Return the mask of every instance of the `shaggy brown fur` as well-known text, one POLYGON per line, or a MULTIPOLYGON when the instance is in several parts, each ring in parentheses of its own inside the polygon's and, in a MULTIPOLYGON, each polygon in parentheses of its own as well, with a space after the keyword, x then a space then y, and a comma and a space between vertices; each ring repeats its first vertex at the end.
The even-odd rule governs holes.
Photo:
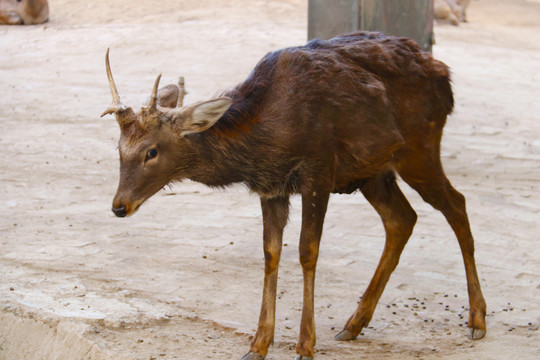
POLYGON ((379 299, 416 222, 416 214, 397 186, 396 172, 428 202, 443 213, 456 234, 463 253, 467 277, 470 302, 469 328, 473 339, 484 337, 486 307, 476 272, 473 240, 462 195, 453 188, 444 173, 440 161, 440 142, 445 121, 454 106, 448 67, 425 52, 410 39, 390 37, 377 33, 359 32, 337 37, 327 41, 315 40, 303 46, 284 49, 266 55, 245 81, 216 99, 180 108, 160 108, 156 86, 149 106, 136 114, 120 104, 111 74, 109 78, 114 102, 106 112, 115 113, 122 129, 120 142, 121 170, 119 187, 113 203, 113 210, 117 216, 129 216, 148 198, 169 182, 187 178, 210 186, 223 187, 235 183, 243 183, 260 196, 264 223, 265 278, 259 326, 245 360, 263 359, 273 339, 277 278, 283 229, 287 223, 289 196, 297 193, 302 196, 302 227, 299 249, 304 276, 304 303, 297 347, 297 359, 312 359, 314 352, 315 339, 314 308, 314 279, 320 239, 329 196, 333 192, 350 193, 359 189, 380 214, 386 230, 386 244, 378 268, 359 305, 336 339, 353 340, 369 322, 379 299))

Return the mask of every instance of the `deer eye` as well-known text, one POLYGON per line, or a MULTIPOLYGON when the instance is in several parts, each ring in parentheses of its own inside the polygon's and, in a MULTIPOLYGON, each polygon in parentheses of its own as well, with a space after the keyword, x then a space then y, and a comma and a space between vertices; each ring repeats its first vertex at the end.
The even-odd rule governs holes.
POLYGON ((151 149, 147 152, 145 160, 146 161, 150 160, 154 158, 158 155, 158 150, 154 148, 152 149, 151 149))

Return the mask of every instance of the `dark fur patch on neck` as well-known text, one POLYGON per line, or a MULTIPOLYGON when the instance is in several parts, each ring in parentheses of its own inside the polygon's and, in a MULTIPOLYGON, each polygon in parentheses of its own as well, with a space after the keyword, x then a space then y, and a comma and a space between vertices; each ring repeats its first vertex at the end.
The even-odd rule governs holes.
POLYGON ((257 114, 271 85, 275 75, 277 62, 280 51, 276 51, 268 54, 260 61, 245 81, 239 84, 233 89, 225 92, 221 95, 231 98, 233 102, 231 106, 211 129, 212 133, 220 137, 231 138, 236 138, 249 131, 252 125, 259 121, 257 114))

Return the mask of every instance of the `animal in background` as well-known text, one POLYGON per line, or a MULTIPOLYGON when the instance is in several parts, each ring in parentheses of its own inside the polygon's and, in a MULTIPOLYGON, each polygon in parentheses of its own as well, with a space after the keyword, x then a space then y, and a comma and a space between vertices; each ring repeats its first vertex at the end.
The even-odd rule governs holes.
POLYGON ((188 179, 219 188, 240 182, 260 197, 263 222, 263 246, 265 261, 263 293, 258 327, 249 350, 242 360, 264 360, 274 338, 277 284, 283 232, 288 220, 290 196, 300 194, 302 202, 302 221, 298 255, 303 273, 303 306, 295 359, 313 359, 316 339, 314 304, 315 273, 324 220, 331 193, 351 193, 360 191, 380 215, 386 232, 386 243, 377 269, 358 306, 335 339, 343 341, 355 339, 371 320, 379 299, 413 230, 417 215, 399 188, 396 173, 422 196, 424 200, 443 213, 458 239, 465 266, 470 308, 468 325, 471 339, 481 339, 486 333, 486 307, 476 269, 473 241, 463 195, 454 188, 444 173, 440 158, 440 147, 443 128, 454 104, 448 67, 423 50, 412 40, 368 32, 359 32, 340 36, 327 41, 314 40, 303 46, 287 48, 267 54, 257 65, 245 81, 218 97, 177 108, 180 87, 169 85, 159 90, 160 75, 155 82, 149 102, 137 112, 121 103, 110 67, 108 50, 106 57, 106 69, 113 101, 103 114, 114 114, 120 127, 120 179, 111 209, 118 218, 132 215, 144 202, 169 183, 188 179))
POLYGON ((467 22, 466 14, 466 10, 469 4, 470 0, 435 0, 434 5, 434 15, 435 19, 441 22, 447 22, 454 25, 459 25, 460 22, 467 22))
POLYGON ((48 21, 49 13, 49 9, 47 0, 0 0, 0 24, 9 25, 23 25, 40 24, 48 21))

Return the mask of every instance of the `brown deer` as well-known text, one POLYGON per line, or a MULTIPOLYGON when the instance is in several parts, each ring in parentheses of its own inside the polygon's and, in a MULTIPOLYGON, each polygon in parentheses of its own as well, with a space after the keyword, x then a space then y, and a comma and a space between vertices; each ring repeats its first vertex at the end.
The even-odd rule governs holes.
POLYGON ((118 218, 133 214, 142 203, 169 183, 187 178, 214 187, 224 187, 236 183, 242 183, 259 195, 262 209, 265 271, 261 310, 257 332, 243 360, 264 359, 274 338, 277 282, 283 231, 288 219, 289 196, 300 193, 302 200, 302 223, 299 247, 299 255, 304 277, 303 305, 296 359, 313 359, 315 343, 314 292, 315 272, 327 204, 331 193, 352 193, 359 189, 382 217, 386 233, 386 244, 376 271, 356 310, 335 339, 354 340, 370 320, 385 286, 415 225, 417 215, 397 185, 395 173, 419 192, 424 200, 443 213, 458 238, 465 265, 470 303, 469 327, 471 339, 481 339, 486 333, 485 318, 486 308, 476 270, 473 241, 463 196, 454 189, 445 175, 440 160, 440 144, 445 119, 454 107, 448 67, 425 52, 410 39, 385 36, 379 33, 359 32, 337 37, 327 41, 315 40, 304 46, 288 48, 266 54, 246 80, 219 97, 180 108, 176 107, 179 88, 172 84, 158 91, 160 76, 156 80, 148 105, 136 113, 121 103, 111 72, 107 50, 106 65, 113 102, 103 114, 115 114, 121 129, 119 144, 120 162, 120 179, 112 210, 118 218))
POLYGON ((49 16, 48 0, 0 0, 0 24, 11 25, 23 25, 38 24, 46 22, 49 16))

